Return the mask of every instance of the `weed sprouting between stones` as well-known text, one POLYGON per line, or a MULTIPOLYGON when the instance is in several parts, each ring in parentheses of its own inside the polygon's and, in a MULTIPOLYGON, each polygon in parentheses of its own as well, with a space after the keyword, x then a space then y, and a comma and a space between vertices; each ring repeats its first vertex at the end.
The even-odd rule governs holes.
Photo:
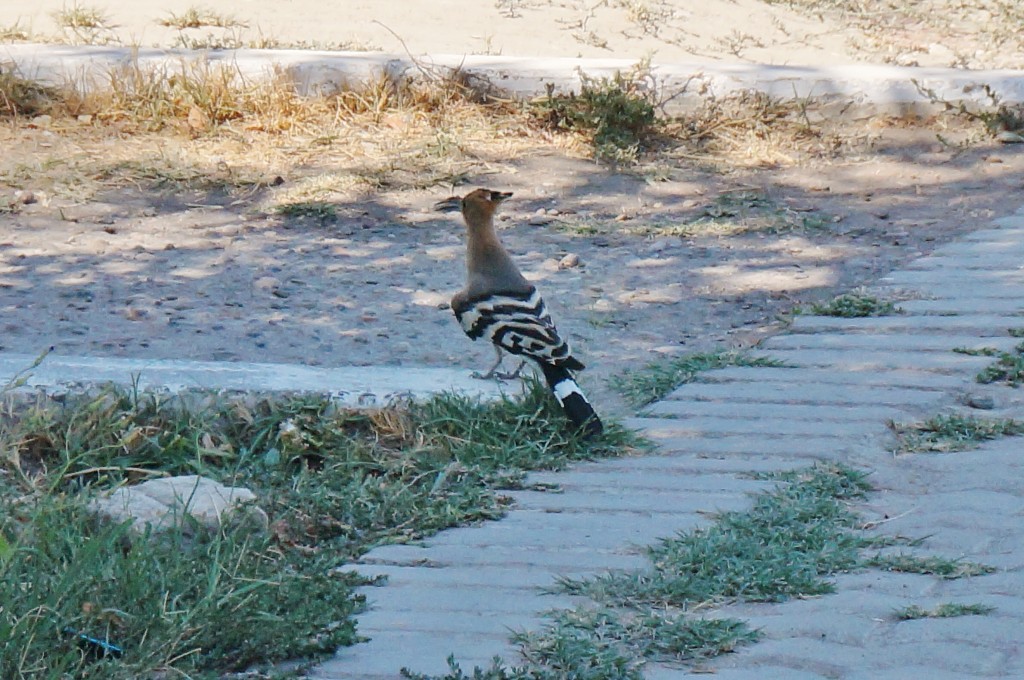
POLYGON ((667 539, 649 549, 653 566, 650 570, 606 575, 587 580, 563 582, 566 592, 622 602, 660 604, 683 608, 699 604, 737 598, 749 601, 779 601, 793 596, 831 593, 832 585, 822 577, 857 567, 864 539, 855 533, 856 517, 847 507, 847 501, 863 497, 868 487, 861 473, 845 467, 816 466, 810 472, 795 474, 774 491, 757 496, 750 511, 724 513, 713 525, 667 539))
POLYGON ((773 367, 784 366, 784 362, 768 357, 756 357, 746 353, 734 351, 718 351, 707 353, 694 353, 671 359, 651 363, 640 369, 616 376, 612 380, 612 384, 632 405, 641 406, 649 404, 663 397, 680 385, 694 381, 703 372, 732 366, 749 367, 773 367))
POLYGON ((946 618, 977 615, 985 615, 994 611, 994 607, 977 603, 942 603, 930 609, 927 609, 914 605, 896 610, 894 614, 897 619, 903 621, 927 618, 946 618))
POLYGON ((835 296, 830 302, 811 305, 811 314, 846 318, 853 318, 890 315, 899 311, 895 303, 864 292, 856 291, 835 296))
POLYGON ((965 577, 976 576, 994 572, 994 568, 980 563, 956 559, 952 559, 936 556, 921 556, 902 553, 897 554, 879 554, 868 559, 864 564, 874 568, 896 572, 934 575, 946 579, 955 579, 965 577))
POLYGON ((976 377, 977 382, 985 384, 1002 383, 1015 388, 1024 383, 1024 343, 1019 343, 1012 352, 1003 352, 995 353, 996 361, 982 370, 976 377))
POLYGON ((1012 419, 998 418, 984 418, 960 414, 941 414, 913 424, 890 422, 889 425, 897 439, 895 450, 899 453, 922 452, 946 452, 959 451, 975 448, 982 442, 1005 436, 1012 436, 1024 434, 1024 423, 1012 419))

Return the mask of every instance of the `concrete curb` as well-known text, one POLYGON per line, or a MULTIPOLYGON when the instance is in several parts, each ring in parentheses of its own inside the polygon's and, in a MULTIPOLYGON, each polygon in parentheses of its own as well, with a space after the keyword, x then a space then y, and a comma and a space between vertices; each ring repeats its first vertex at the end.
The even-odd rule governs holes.
POLYGON ((328 394, 341 406, 379 407, 401 398, 422 399, 441 392, 455 392, 484 399, 498 399, 507 388, 510 393, 518 389, 518 382, 504 386, 497 382, 472 379, 465 370, 441 368, 372 366, 354 367, 318 367, 282 364, 61 356, 49 354, 36 368, 31 368, 37 357, 29 354, 0 353, 0 388, 11 383, 19 376, 24 376, 26 387, 56 392, 82 385, 112 383, 123 386, 179 392, 185 390, 211 390, 315 393, 328 394))
MULTIPOLYGON (((190 63, 228 64, 244 78, 265 78, 277 73, 286 75, 302 94, 330 94, 350 85, 384 75, 393 80, 422 77, 435 69, 442 74, 453 69, 519 97, 543 96, 549 83, 560 91, 579 90, 582 73, 594 79, 632 70, 640 60, 622 59, 534 58, 472 55, 428 55, 413 57, 382 53, 287 50, 199 50, 31 44, 0 45, 0 63, 13 63, 22 77, 53 83, 74 82, 89 88, 105 81, 104 74, 135 63, 180 71, 190 63)), ((763 65, 709 62, 651 64, 651 85, 667 93, 680 93, 667 104, 669 109, 684 108, 708 97, 753 90, 781 99, 811 99, 828 104, 869 108, 876 112, 903 113, 935 108, 926 91, 945 101, 990 106, 990 92, 1005 104, 1024 103, 1024 70, 969 70, 861 64, 831 67, 763 65)))

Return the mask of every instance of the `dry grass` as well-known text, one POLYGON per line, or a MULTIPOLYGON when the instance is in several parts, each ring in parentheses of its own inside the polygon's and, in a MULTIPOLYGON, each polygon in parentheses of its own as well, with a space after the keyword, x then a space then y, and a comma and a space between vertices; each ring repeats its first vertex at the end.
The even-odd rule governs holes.
POLYGON ((119 44, 120 40, 114 30, 116 26, 112 24, 106 11, 98 7, 82 5, 75 2, 55 12, 52 17, 62 33, 55 38, 59 41, 74 44, 104 45, 113 44, 119 44))
POLYGON ((381 77, 330 96, 300 97, 283 74, 267 80, 246 80, 230 67, 197 60, 162 66, 126 65, 107 73, 102 83, 49 88, 25 80, 9 68, 0 67, 0 114, 11 122, 0 128, 0 142, 17 152, 0 157, 0 186, 47 191, 56 196, 85 201, 106 190, 120 187, 214 189, 250 198, 262 210, 284 205, 336 201, 372 192, 458 185, 467 177, 502 169, 526 155, 556 151, 578 157, 593 157, 653 169, 663 177, 695 163, 760 167, 798 164, 838 155, 864 141, 852 126, 811 120, 806 102, 786 103, 756 94, 709 100, 685 116, 640 121, 644 126, 630 127, 649 106, 632 106, 630 99, 670 95, 622 86, 633 74, 610 81, 589 81, 594 97, 524 102, 504 98, 458 73, 425 73, 423 78, 396 81, 381 77), (562 121, 576 121, 574 106, 609 107, 597 129, 551 123, 552 101, 562 121), (275 188, 256 199, 254 193, 271 185, 275 188), (607 151, 624 139, 627 145, 607 151))
POLYGON ((11 42, 25 42, 33 40, 33 34, 27 29, 22 28, 19 21, 13 24, 5 26, 0 26, 0 42, 6 43, 11 42))
POLYGON ((213 27, 226 28, 240 26, 244 27, 246 24, 229 15, 221 14, 212 10, 191 6, 180 14, 169 12, 167 16, 156 23, 160 25, 180 30, 207 27, 213 27))
POLYGON ((329 97, 299 97, 284 76, 266 81, 246 81, 230 68, 199 61, 183 63, 173 70, 132 64, 111 72, 99 87, 44 88, 22 79, 10 70, 0 71, 0 112, 12 122, 0 130, 5 146, 26 151, 0 159, 0 183, 20 187, 33 182, 60 195, 69 190, 80 200, 112 186, 172 181, 194 184, 204 181, 245 188, 276 176, 287 177, 289 199, 322 200, 345 191, 458 183, 461 176, 518 156, 541 141, 530 129, 521 105, 488 97, 455 76, 430 82, 394 82, 380 78, 329 97))

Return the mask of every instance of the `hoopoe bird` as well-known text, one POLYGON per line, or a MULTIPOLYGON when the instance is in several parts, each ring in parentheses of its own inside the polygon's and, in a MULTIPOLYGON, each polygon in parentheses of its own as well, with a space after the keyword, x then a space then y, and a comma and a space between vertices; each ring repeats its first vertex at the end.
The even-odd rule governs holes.
POLYGON ((524 278, 500 240, 493 223, 497 207, 513 193, 478 189, 463 197, 453 196, 436 204, 435 208, 446 212, 461 211, 467 230, 467 284, 451 299, 451 307, 463 330, 473 340, 483 337, 493 342, 498 359, 487 373, 475 377, 486 378, 517 378, 526 359, 533 360, 539 367, 556 399, 575 428, 589 438, 603 432, 603 424, 574 378, 573 372, 583 370, 585 365, 573 356, 570 346, 559 334, 536 287, 524 278), (525 358, 512 374, 498 373, 505 351, 525 358))

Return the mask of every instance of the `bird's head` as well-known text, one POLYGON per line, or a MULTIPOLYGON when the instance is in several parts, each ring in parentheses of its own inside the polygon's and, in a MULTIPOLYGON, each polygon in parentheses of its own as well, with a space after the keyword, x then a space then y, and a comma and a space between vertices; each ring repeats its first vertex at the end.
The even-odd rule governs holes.
POLYGON ((467 223, 471 225, 492 219, 494 214, 501 203, 512 196, 512 192, 501 192, 483 188, 477 189, 463 197, 453 196, 435 204, 435 209, 440 211, 447 212, 461 211, 467 223))

